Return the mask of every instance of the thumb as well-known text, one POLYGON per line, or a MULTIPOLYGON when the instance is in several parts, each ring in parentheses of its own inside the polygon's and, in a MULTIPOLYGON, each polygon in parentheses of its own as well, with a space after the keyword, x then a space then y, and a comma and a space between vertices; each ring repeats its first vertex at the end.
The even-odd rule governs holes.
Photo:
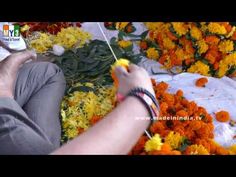
POLYGON ((38 55, 34 52, 36 51, 30 50, 24 50, 26 51, 18 52, 13 54, 8 57, 8 60, 13 60, 19 65, 23 64, 25 62, 30 59, 31 59, 35 60, 37 56, 38 55))

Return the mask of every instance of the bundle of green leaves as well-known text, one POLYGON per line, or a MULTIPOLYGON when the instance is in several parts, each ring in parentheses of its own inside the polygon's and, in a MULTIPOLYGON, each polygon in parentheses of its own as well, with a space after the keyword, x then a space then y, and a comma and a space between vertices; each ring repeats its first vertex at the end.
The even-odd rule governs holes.
MULTIPOLYGON (((112 79, 110 75, 110 66, 116 61, 110 50, 106 42, 99 40, 93 40, 82 48, 78 48, 73 50, 69 50, 65 52, 62 56, 56 56, 54 59, 54 63, 58 65, 63 71, 67 82, 67 94, 77 89, 73 87, 79 82, 81 83, 90 82, 96 85, 112 85, 112 79)), ((115 43, 111 44, 111 45, 117 58, 125 58, 136 64, 141 60, 140 55, 133 54, 132 49, 128 50, 124 50, 115 43)))

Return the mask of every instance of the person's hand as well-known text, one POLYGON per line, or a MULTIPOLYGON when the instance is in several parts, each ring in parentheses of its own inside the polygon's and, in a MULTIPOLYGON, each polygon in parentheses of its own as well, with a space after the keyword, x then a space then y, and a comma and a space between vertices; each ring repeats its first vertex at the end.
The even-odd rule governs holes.
POLYGON ((14 98, 13 89, 14 91, 14 86, 18 70, 21 65, 25 62, 30 59, 36 59, 36 53, 32 51, 26 50, 26 51, 14 53, 9 56, 4 60, 0 62, 0 97, 7 97, 14 98))
POLYGON ((128 67, 129 72, 123 67, 117 67, 115 71, 115 73, 118 79, 119 84, 118 87, 118 93, 119 93, 125 96, 126 95, 127 95, 130 90, 136 87, 141 87, 147 90, 154 95, 155 95, 154 92, 150 77, 149 76, 146 70, 136 65, 132 64, 128 67))

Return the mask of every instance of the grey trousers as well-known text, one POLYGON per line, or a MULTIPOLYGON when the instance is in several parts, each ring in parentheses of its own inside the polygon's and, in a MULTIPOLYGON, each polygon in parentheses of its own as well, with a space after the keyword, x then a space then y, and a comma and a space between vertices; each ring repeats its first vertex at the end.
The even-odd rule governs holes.
POLYGON ((15 99, 5 98, 0 98, 0 154, 48 154, 60 146, 61 129, 59 117, 60 108, 60 104, 64 94, 66 84, 63 72, 54 64, 47 62, 32 62, 23 65, 19 71, 15 87, 15 99))

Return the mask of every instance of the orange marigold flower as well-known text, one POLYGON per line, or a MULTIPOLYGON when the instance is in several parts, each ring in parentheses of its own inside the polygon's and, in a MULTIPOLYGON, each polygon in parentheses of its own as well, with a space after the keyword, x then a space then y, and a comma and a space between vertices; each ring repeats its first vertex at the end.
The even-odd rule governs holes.
POLYGON ((203 123, 200 129, 196 130, 197 136, 200 138, 207 138, 205 139, 209 138, 213 138, 214 136, 213 132, 212 131, 210 127, 209 129, 209 126, 207 124, 203 123))
POLYGON ((221 22, 220 24, 224 26, 228 34, 230 31, 231 33, 232 27, 229 22, 221 22))
POLYGON ((165 130, 165 127, 161 121, 157 121, 150 126, 150 131, 154 134, 159 133, 157 134, 161 134, 162 131, 165 130))
POLYGON ((197 120, 194 120, 190 122, 189 127, 193 130, 197 130, 201 128, 202 124, 202 122, 197 120))
POLYGON ((189 102, 189 104, 187 106, 187 108, 189 116, 194 114, 198 109, 197 104, 193 101, 189 102))
POLYGON ((127 33, 131 33, 133 30, 133 28, 131 24, 126 27, 126 31, 127 33))
POLYGON ((174 105, 175 101, 174 96, 172 94, 168 93, 163 93, 163 101, 164 101, 169 105, 174 105))
POLYGON ((78 134, 80 134, 84 132, 85 130, 83 128, 79 127, 78 130, 78 134))
POLYGON ((189 103, 190 102, 186 99, 183 99, 181 102, 181 104, 185 107, 187 107, 189 103))
POLYGON ((217 62, 215 62, 213 66, 214 70, 218 70, 219 68, 219 63, 217 62))
POLYGON ((161 148, 161 150, 153 151, 148 154, 150 155, 181 155, 181 152, 176 150, 172 150, 169 144, 164 143, 161 148))
POLYGON ((232 40, 236 40, 236 30, 231 37, 232 40))
POLYGON ((212 123, 213 121, 213 119, 211 115, 209 114, 207 114, 203 120, 204 122, 208 123, 212 123))
POLYGON ((97 115, 94 115, 90 120, 91 125, 93 125, 97 123, 102 117, 97 115))
POLYGON ((208 81, 208 79, 204 77, 197 79, 195 83, 196 86, 199 87, 205 87, 205 86, 208 81))
POLYGON ((137 143, 136 144, 133 148, 131 153, 134 155, 142 153, 144 150, 144 146, 145 144, 148 140, 147 136, 143 136, 145 135, 141 136, 137 143))
POLYGON ((211 46, 207 53, 206 52, 205 58, 212 64, 213 64, 217 61, 220 61, 222 57, 221 52, 219 52, 219 50, 217 46, 211 46))
POLYGON ((216 120, 220 122, 226 122, 230 120, 230 116, 228 112, 226 111, 220 111, 216 113, 216 120))
MULTIPOLYGON (((173 128, 174 131, 179 133, 179 134, 183 136, 184 134, 185 136, 185 130, 183 126, 182 125, 178 125, 173 128)), ((180 122, 179 120, 178 122, 180 122)))
POLYGON ((183 97, 183 91, 181 90, 177 90, 176 95, 180 97, 183 97))
POLYGON ((168 84, 164 82, 160 82, 159 85, 158 83, 156 87, 158 92, 160 91, 164 91, 163 92, 167 90, 168 86, 168 84))
POLYGON ((175 106, 176 111, 178 111, 184 109, 184 108, 180 103, 176 103, 175 106))
POLYGON ((169 31, 167 31, 166 34, 171 40, 178 40, 178 39, 174 34, 169 31))
POLYGON ((226 149, 220 146, 216 146, 215 154, 218 155, 229 155, 229 151, 226 149))
POLYGON ((176 116, 183 117, 187 117, 188 115, 188 114, 185 110, 181 110, 177 112, 176 115, 176 116))
POLYGON ((141 41, 140 44, 140 48, 144 50, 145 50, 149 47, 148 46, 146 41, 141 41))
POLYGON ((186 58, 185 63, 187 66, 193 63, 194 61, 194 59, 187 59, 186 58))
POLYGON ((166 112, 168 108, 168 104, 166 102, 162 102, 160 105, 160 110, 162 113, 166 113, 166 112))
POLYGON ((172 149, 170 145, 166 143, 164 143, 161 148, 162 151, 171 151, 172 149))
POLYGON ((205 41, 210 45, 217 45, 218 44, 220 40, 217 36, 211 35, 210 36, 206 36, 205 41))

